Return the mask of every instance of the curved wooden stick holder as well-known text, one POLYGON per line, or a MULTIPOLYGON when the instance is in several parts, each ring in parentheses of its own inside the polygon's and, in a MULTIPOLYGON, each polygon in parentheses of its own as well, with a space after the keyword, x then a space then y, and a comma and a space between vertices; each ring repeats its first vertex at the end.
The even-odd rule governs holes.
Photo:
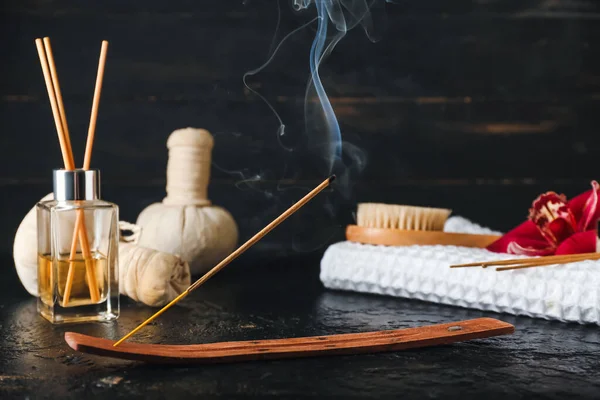
POLYGON ((514 326, 499 320, 488 318, 480 318, 470 320, 405 329, 311 337, 231 342, 190 345, 168 345, 125 343, 113 348, 114 341, 71 332, 65 332, 65 339, 69 346, 77 351, 108 357, 166 364, 219 363, 332 355, 343 355, 392 351, 449 344, 469 340, 509 334, 514 333, 514 326))
POLYGON ((348 241, 357 242, 365 244, 392 246, 429 245, 450 245, 468 247, 484 248, 500 238, 500 236, 494 235, 467 234, 438 231, 423 231, 377 228, 365 227, 354 225, 348 225, 346 231, 346 237, 348 241))

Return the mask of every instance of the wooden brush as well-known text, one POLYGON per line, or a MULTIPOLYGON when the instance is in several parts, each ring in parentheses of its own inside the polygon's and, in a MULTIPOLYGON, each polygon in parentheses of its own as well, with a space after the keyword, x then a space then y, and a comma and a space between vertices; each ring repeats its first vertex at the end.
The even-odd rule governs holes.
POLYGON ((486 247, 500 237, 496 235, 488 235, 453 233, 443 231, 445 223, 452 210, 447 209, 376 203, 359 203, 357 210, 357 225, 348 225, 346 231, 346 240, 366 244, 393 246, 428 245, 449 245, 469 247, 486 247))
POLYGON ((579 254, 561 255, 515 259, 477 262, 455 265, 451 265, 450 268, 480 267, 485 268, 492 266, 497 266, 496 271, 503 271, 528 268, 543 266, 550 266, 590 260, 596 260, 600 259, 600 253, 583 253, 579 254))
POLYGON ((393 205, 377 203, 359 203, 357 211, 357 222, 359 226, 368 227, 408 230, 431 231, 442 231, 445 223, 452 210, 446 209, 397 205, 393 205))

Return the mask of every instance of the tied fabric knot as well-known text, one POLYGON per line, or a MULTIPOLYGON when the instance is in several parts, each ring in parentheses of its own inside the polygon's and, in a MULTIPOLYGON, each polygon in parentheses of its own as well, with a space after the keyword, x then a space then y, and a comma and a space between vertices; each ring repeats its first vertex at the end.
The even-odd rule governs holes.
POLYGON ((132 243, 137 245, 139 238, 141 234, 141 227, 135 224, 124 221, 119 221, 118 224, 120 233, 119 238, 119 242, 132 243), (128 236, 125 232, 131 232, 128 236))
POLYGON ((585 192, 568 201, 564 195, 553 192, 543 193, 534 200, 530 209, 528 220, 507 233, 486 248, 490 251, 529 256, 539 256, 573 254, 596 252, 597 246, 597 226, 600 219, 600 209, 598 205, 598 198, 600 186, 596 180, 591 182, 592 189, 585 192))

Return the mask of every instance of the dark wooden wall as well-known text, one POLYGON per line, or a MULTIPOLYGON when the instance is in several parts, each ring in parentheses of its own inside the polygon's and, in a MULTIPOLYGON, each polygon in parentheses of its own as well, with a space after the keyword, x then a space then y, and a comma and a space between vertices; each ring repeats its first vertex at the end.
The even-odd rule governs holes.
MULTIPOLYGON (((315 202, 259 244, 254 254, 282 255, 295 252, 323 251, 323 245, 343 237, 343 226, 351 221, 356 201, 376 201, 450 207, 457 213, 498 229, 507 229, 524 219, 530 202, 539 192, 552 189, 573 195, 587 189, 591 179, 599 178, 598 156, 600 152, 600 6, 596 0, 409 0, 386 5, 386 21, 378 25, 382 39, 372 44, 359 28, 348 33, 322 67, 321 75, 339 120, 346 151, 358 148, 366 157, 365 169, 351 168, 350 181, 315 202)), ((245 239, 324 178, 328 171, 319 155, 310 150, 313 136, 303 133, 303 96, 309 73, 308 56, 315 29, 313 25, 290 38, 269 67, 247 80, 282 114, 288 132, 281 140, 295 151, 285 151, 277 137, 278 121, 264 103, 243 86, 242 74, 264 63, 271 45, 279 11, 275 0, 203 0, 141 1, 4 0, 0 25, 0 101, 2 221, 0 251, 9 253, 19 220, 38 198, 50 191, 51 168, 60 167, 60 153, 34 44, 35 37, 51 36, 77 158, 82 158, 100 41, 107 38, 110 44, 93 164, 103 172, 104 197, 121 205, 121 218, 132 222, 143 207, 164 197, 167 136, 175 129, 190 126, 208 128, 216 137, 210 198, 234 213, 245 239)), ((278 38, 314 17, 314 9, 296 14, 288 0, 280 1, 281 21, 278 38)))

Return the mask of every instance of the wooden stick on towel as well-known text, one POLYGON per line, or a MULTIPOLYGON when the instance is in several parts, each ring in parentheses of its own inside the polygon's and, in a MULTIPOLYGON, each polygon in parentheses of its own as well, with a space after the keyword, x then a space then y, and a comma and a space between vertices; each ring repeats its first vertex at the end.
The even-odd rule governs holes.
POLYGON ((506 266, 495 269, 498 271, 503 271, 541 266, 546 266, 562 264, 588 260, 595 260, 600 259, 600 253, 582 253, 578 254, 547 256, 539 257, 504 260, 476 262, 456 265, 451 265, 450 268, 479 267, 485 268, 489 266, 506 266))

